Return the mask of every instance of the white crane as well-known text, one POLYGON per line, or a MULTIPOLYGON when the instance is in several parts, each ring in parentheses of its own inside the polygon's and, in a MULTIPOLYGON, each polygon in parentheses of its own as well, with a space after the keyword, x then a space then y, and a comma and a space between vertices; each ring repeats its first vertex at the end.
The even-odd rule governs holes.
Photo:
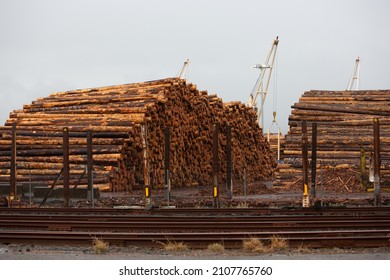
POLYGON ((178 78, 185 79, 185 75, 186 75, 188 69, 189 63, 190 62, 188 58, 184 63, 182 67, 177 76, 178 78))
POLYGON ((360 59, 358 56, 355 61, 355 64, 353 72, 349 82, 346 90, 349 91, 351 91, 355 80, 356 80, 356 89, 354 90, 359 90, 359 85, 360 67, 360 59))
POLYGON ((279 40, 277 36, 273 43, 271 49, 264 64, 258 64, 252 67, 255 68, 260 69, 260 74, 249 98, 247 103, 249 107, 251 107, 256 111, 257 115, 257 119, 259 124, 262 129, 263 127, 263 109, 265 100, 267 95, 269 83, 274 65, 279 40), (260 107, 258 107, 257 100, 259 95, 261 96, 260 107))

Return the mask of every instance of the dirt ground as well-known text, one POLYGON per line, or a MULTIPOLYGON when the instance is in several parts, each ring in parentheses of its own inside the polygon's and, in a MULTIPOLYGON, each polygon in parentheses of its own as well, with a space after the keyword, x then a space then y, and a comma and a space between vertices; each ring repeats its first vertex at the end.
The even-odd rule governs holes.
POLYGON ((0 260, 73 260, 77 259, 82 260, 117 260, 132 259, 136 260, 145 259, 165 260, 174 259, 193 259, 197 260, 206 259, 252 259, 275 260, 290 260, 288 259, 304 260, 390 260, 390 248, 353 248, 311 249, 293 248, 285 249, 269 253, 247 253, 239 249, 231 250, 226 250, 223 252, 215 252, 207 250, 188 250, 180 252, 170 252, 163 249, 151 248, 127 247, 109 247, 108 251, 102 254, 95 254, 92 247, 62 247, 22 245, 12 244, 2 244, 0 247, 0 260))

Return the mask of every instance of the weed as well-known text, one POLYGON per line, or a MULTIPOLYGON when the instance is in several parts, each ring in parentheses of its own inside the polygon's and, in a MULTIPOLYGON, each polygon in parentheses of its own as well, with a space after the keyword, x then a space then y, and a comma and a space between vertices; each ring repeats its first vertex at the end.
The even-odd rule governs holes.
POLYGON ((243 247, 244 251, 248 252, 257 253, 265 253, 269 251, 269 248, 266 246, 264 244, 261 240, 255 237, 252 237, 243 241, 243 247))
POLYGON ((109 243, 104 241, 103 240, 96 237, 93 237, 92 240, 92 248, 94 252, 94 253, 98 254, 102 254, 108 251, 109 247, 109 243))
POLYGON ((182 243, 184 242, 179 242, 168 240, 167 243, 162 242, 158 241, 155 242, 162 244, 164 249, 167 251, 185 251, 189 249, 187 244, 182 243))
POLYGON ((285 249, 289 247, 289 245, 288 240, 277 235, 273 235, 271 238, 271 242, 270 249, 272 250, 285 249))
POLYGON ((298 253, 302 253, 305 254, 312 252, 310 251, 312 250, 305 245, 301 244, 300 246, 296 248, 296 252, 298 253))
POLYGON ((213 244, 209 244, 207 248, 209 251, 223 253, 225 250, 224 245, 220 243, 211 243, 213 244))
POLYGON ((236 208, 249 208, 247 204, 248 203, 242 202, 238 203, 235 207, 236 208))

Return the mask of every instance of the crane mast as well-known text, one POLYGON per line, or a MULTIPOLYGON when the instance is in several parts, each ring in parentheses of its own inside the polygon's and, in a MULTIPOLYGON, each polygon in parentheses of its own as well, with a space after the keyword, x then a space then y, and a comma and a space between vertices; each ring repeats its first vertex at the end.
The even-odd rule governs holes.
POLYGON ((253 108, 257 114, 257 120, 261 128, 263 128, 263 111, 264 105, 268 91, 268 88, 272 72, 274 65, 276 54, 279 41, 278 36, 273 42, 271 49, 268 55, 264 64, 257 64, 252 67, 255 68, 260 69, 260 74, 247 102, 248 106, 253 108), (257 100, 260 95, 260 106, 258 106, 257 100))
POLYGON ((354 90, 359 90, 359 85, 360 67, 360 59, 358 56, 355 61, 355 64, 353 72, 349 82, 346 90, 349 91, 351 91, 355 80, 356 80, 356 89, 354 90))
POLYGON ((188 58, 184 63, 182 67, 177 76, 178 78, 185 79, 185 75, 186 75, 188 69, 189 63, 190 62, 188 58))

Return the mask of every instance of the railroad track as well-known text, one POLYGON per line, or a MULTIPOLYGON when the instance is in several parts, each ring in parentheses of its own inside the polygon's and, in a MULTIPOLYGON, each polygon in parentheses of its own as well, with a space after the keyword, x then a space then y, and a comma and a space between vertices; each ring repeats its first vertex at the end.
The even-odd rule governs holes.
POLYGON ((134 245, 143 246, 161 246, 161 243, 172 242, 184 242, 193 247, 203 247, 216 242, 223 242, 226 248, 232 248, 241 246, 243 240, 253 237, 269 240, 275 235, 287 239, 291 246, 326 247, 340 247, 345 246, 354 247, 390 246, 390 208, 386 207, 375 208, 345 208, 339 209, 331 208, 318 210, 310 209, 233 209, 184 209, 172 209, 145 211, 141 210, 115 209, 52 209, 48 208, 38 209, 0 209, 0 242, 9 243, 79 244, 90 244, 93 237, 100 238, 113 244, 124 246, 134 245))
POLYGON ((130 208, 125 209, 121 208, 0 208, 0 215, 8 213, 11 214, 20 213, 36 215, 45 214, 49 214, 54 215, 58 214, 63 215, 77 215, 81 214, 102 215, 106 214, 111 215, 127 215, 131 214, 150 215, 181 215, 185 216, 202 215, 210 216, 217 215, 237 215, 241 216, 254 215, 334 215, 357 215, 361 214, 366 215, 376 215, 380 213, 390 215, 390 207, 342 207, 296 208, 290 207, 292 208, 153 208, 149 210, 130 208))

